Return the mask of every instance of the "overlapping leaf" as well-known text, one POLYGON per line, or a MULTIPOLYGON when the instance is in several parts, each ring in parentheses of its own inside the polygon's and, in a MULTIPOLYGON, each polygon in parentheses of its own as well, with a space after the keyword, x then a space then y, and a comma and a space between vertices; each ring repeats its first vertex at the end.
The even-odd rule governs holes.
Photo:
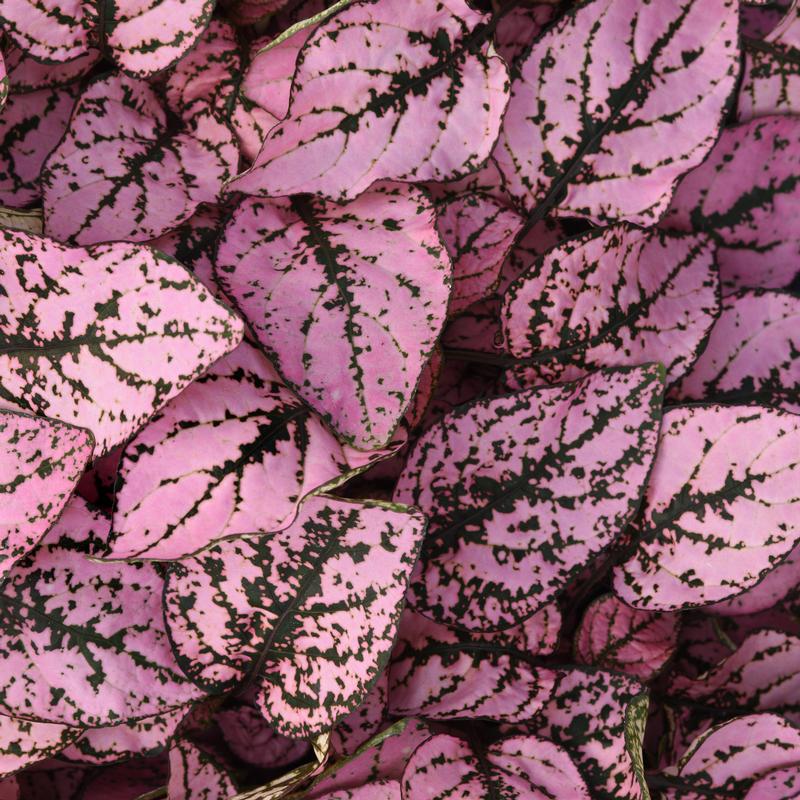
POLYGON ((636 550, 630 559, 614 570, 614 590, 623 601, 637 608, 670 611, 722 601, 752 587, 792 551, 800 535, 800 416, 772 409, 746 406, 700 406, 671 409, 665 413, 658 453, 648 486, 642 516, 637 523, 636 550))
POLYGON ((617 538, 638 507, 641 491, 653 459, 660 412, 663 370, 652 366, 600 371, 577 383, 532 390, 467 406, 451 414, 421 437, 397 486, 394 499, 420 507, 428 516, 430 528, 423 550, 423 563, 411 586, 410 602, 436 620, 477 630, 500 629, 518 624, 551 600, 577 572, 617 538))
POLYGON ((0 410, 0 520, 0 578, 4 576, 16 561, 35 546, 58 519, 92 454, 94 442, 88 431, 55 421, 6 410, 0 410))
POLYGON ((289 385, 346 440, 361 449, 386 446, 410 402, 423 367, 432 350, 445 319, 451 268, 436 231, 432 207, 420 191, 401 184, 380 184, 354 201, 341 206, 305 197, 273 200, 248 200, 240 205, 227 226, 218 251, 216 275, 221 286, 250 323, 260 344, 264 347, 289 385))
POLYGON ((90 49, 84 55, 68 61, 57 63, 42 63, 23 50, 8 42, 4 54, 10 86, 13 94, 23 94, 46 89, 60 88, 72 85, 88 74, 103 55, 96 49, 90 49))
POLYGON ((590 794, 579 772, 563 749, 553 743, 534 736, 516 736, 503 739, 491 745, 483 752, 478 752, 464 740, 450 735, 441 734, 431 738, 417 749, 412 756, 402 778, 402 800, 444 800, 458 796, 462 800, 483 800, 489 797, 507 798, 511 800, 543 800, 554 797, 568 796, 577 800, 588 800, 590 794))
POLYGON ((420 513, 317 496, 306 501, 296 521, 287 531, 269 536, 242 538, 217 545, 203 554, 170 567, 165 595, 165 612, 178 660, 185 672, 207 692, 225 691, 245 679, 258 687, 258 706, 276 730, 290 736, 305 736, 328 728, 360 703, 388 659, 408 578, 425 526, 420 513))
POLYGON ((178 264, 143 247, 127 244, 101 245, 86 249, 65 247, 51 240, 5 229, 0 240, 0 281, 5 289, 0 297, 0 395, 36 412, 91 429, 97 443, 97 457, 135 432, 150 416, 218 358, 234 348, 242 337, 242 323, 218 302, 178 264))
POLYGON ((67 4, 49 0, 43 0, 33 6, 13 0, 1 0, 0 5, 0 20, 5 31, 17 45, 37 59, 46 63, 69 61, 86 55, 96 44, 129 73, 140 76, 151 75, 169 66, 190 49, 207 25, 214 7, 214 0, 118 0, 111 6, 101 8, 87 0, 75 0, 67 4))
POLYGON ((215 203, 224 182, 237 167, 238 153, 231 131, 208 112, 193 117, 191 128, 173 130, 157 93, 147 83, 116 74, 94 80, 78 99, 64 138, 47 158, 41 178, 45 213, 45 231, 59 241, 82 244, 124 240, 142 242, 157 237, 191 217, 201 203, 215 203))
MULTIPOLYGON (((0 715, 0 776, 7 775, 35 762, 56 754, 82 734, 81 728, 51 723, 21 720, 7 715, 0 715)), ((0 787, 0 798, 4 797, 0 787)))
POLYGON ((533 362, 522 371, 529 384, 575 379, 598 367, 659 361, 665 365, 669 383, 682 375, 696 358, 718 312, 719 281, 714 260, 714 248, 706 236, 678 236, 643 230, 622 224, 591 232, 560 245, 542 257, 506 290, 501 316, 507 347, 514 356, 533 362))
POLYGON ((662 0, 657 6, 630 1, 597 0, 576 5, 534 42, 531 50, 519 63, 495 156, 510 192, 520 204, 540 218, 549 207, 561 215, 585 217, 597 222, 624 220, 643 225, 653 224, 666 208, 677 178, 703 160, 715 141, 738 71, 738 4, 732 0, 662 0))
POLYGON ((217 540, 243 534, 278 531, 291 523, 301 502, 310 494, 336 485, 392 451, 361 453, 339 443, 312 411, 287 390, 265 357, 248 343, 243 343, 175 398, 126 446, 120 465, 107 558, 177 559, 201 550, 217 540))
POLYGON ((237 791, 237 787, 225 766, 216 759, 210 753, 186 739, 180 739, 171 746, 169 754, 170 764, 170 773, 168 787, 168 800, 229 800, 237 791))
POLYGON ((730 289, 745 287, 783 288, 789 284, 799 270, 800 236, 794 223, 800 206, 800 120, 786 116, 770 116, 756 119, 725 130, 706 161, 686 176, 680 183, 662 223, 663 227, 686 231, 707 232, 718 244, 717 257, 723 285, 730 289))
POLYGON ((0 590, 0 657, 4 666, 0 680, 0 710, 19 718, 72 725, 101 726, 159 714, 187 704, 199 697, 199 691, 181 674, 171 652, 162 616, 157 612, 164 582, 152 566, 141 564, 102 564, 90 559, 99 538, 105 537, 108 523, 78 499, 73 499, 42 545, 14 567, 0 590))
POLYGON ((311 192, 336 200, 353 199, 377 180, 391 179, 422 181, 455 179, 477 169, 488 158, 497 135, 508 95, 507 70, 502 60, 489 52, 487 18, 470 8, 464 0, 408 2, 404 0, 369 0, 351 5, 319 25, 299 53, 288 117, 270 133, 251 170, 233 181, 232 188, 251 194, 274 196, 311 192))
POLYGON ((720 316, 712 330, 705 349, 693 367, 676 388, 674 397, 690 400, 709 399, 732 402, 756 402, 774 405, 788 411, 800 412, 800 331, 797 324, 800 319, 800 298, 787 292, 767 290, 741 290, 723 298, 720 316))

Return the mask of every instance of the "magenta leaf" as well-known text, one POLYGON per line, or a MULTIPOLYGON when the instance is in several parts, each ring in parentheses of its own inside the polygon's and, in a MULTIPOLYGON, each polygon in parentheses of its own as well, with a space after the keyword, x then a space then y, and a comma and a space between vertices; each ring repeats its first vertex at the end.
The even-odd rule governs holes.
POLYGON ((499 280, 501 268, 523 224, 522 217, 486 195, 472 193, 458 196, 452 200, 446 202, 439 207, 438 228, 453 263, 454 277, 453 292, 450 300, 449 313, 455 314, 465 310, 469 305, 486 297, 496 286, 499 280))
POLYGON ((75 487, 92 454, 94 443, 89 431, 52 420, 7 410, 0 410, 0 494, 3 498, 0 504, 0 578, 4 577, 14 563, 33 548, 56 522, 75 487))
POLYGON ((551 207, 560 215, 583 217, 598 222, 624 220, 643 225, 654 224, 668 204, 675 182, 686 171, 700 163, 715 142, 738 72, 738 3, 728 0, 664 0, 656 7, 631 1, 600 0, 576 5, 540 37, 519 65, 519 75, 512 81, 511 98, 494 155, 505 178, 508 191, 539 219, 551 207))
POLYGON ((788 555, 800 537, 800 416, 764 407, 736 406, 698 406, 672 409, 665 413, 658 453, 647 489, 642 516, 637 522, 635 551, 630 559, 614 570, 614 592, 626 603, 637 608, 666 611, 680 610, 725 600, 753 586, 788 555))
POLYGON ((517 240, 502 268, 500 282, 497 289, 500 294, 504 293, 512 283, 525 273, 532 269, 539 258, 569 237, 563 221, 551 217, 547 217, 534 225, 517 240))
POLYGON ((155 90, 145 83, 118 74, 94 80, 80 96, 63 139, 48 157, 41 178, 44 202, 46 233, 61 241, 82 245, 123 240, 142 242, 161 235, 191 217, 201 203, 215 202, 223 185, 238 164, 238 153, 231 131, 209 113, 195 115, 190 128, 175 131, 169 126, 167 114, 155 90))
POLYGON ((60 3, 55 0, 43 0, 33 7, 10 0, 0 0, 0 20, 5 31, 18 46, 35 58, 46 63, 69 61, 87 55, 97 43, 124 70, 133 75, 148 76, 166 68, 183 56, 194 44, 207 25, 214 7, 214 0, 149 0, 143 3, 132 0, 118 0, 108 8, 101 8, 87 0, 74 0, 68 3, 60 3))
POLYGON ((453 179, 474 171, 486 161, 497 136, 508 95, 507 71, 502 59, 490 53, 485 17, 468 6, 464 0, 409 2, 402 0, 369 0, 348 6, 315 29, 299 54, 288 117, 271 131, 251 170, 232 181, 231 189, 270 197, 310 192, 335 200, 353 199, 377 180, 389 179, 423 181, 453 179))
POLYGON ((420 716, 431 719, 485 719, 508 722, 522 722, 533 716, 552 695, 558 675, 553 670, 534 666, 530 654, 509 648, 504 642, 489 640, 452 629, 414 613, 406 612, 403 617, 397 645, 393 653, 389 679, 389 711, 396 716, 420 716))
POLYGON ((0 250, 0 279, 4 287, 0 300, 0 395, 39 413, 88 428, 95 435, 98 457, 134 433, 150 416, 219 358, 237 345, 242 335, 242 323, 188 274, 182 266, 144 247, 124 243, 72 249, 47 239, 5 229, 0 250))
POLYGON ((684 401, 709 399, 718 401, 767 403, 793 412, 800 412, 800 361, 797 357, 800 346, 800 332, 797 324, 800 319, 800 298, 787 292, 771 290, 741 290, 723 298, 721 313, 712 330, 705 349, 693 367, 676 388, 673 396, 684 401))
POLYGON ((783 20, 762 39, 756 38, 745 38, 743 42, 744 56, 744 71, 738 97, 738 115, 741 121, 776 113, 797 115, 800 110, 800 6, 793 4, 783 20))
POLYGON ((593 558, 614 542, 638 507, 655 448, 663 387, 663 369, 658 365, 600 371, 577 383, 531 390, 462 407, 426 432, 418 442, 395 490, 395 500, 420 507, 431 524, 423 549, 423 566, 411 585, 410 603, 436 620, 476 630, 502 629, 518 624, 544 606, 593 558))
POLYGON ((754 120, 725 130, 706 161, 686 176, 680 183, 662 223, 665 228, 709 233, 718 245, 717 258, 724 287, 731 289, 743 287, 784 288, 799 271, 797 262, 800 257, 800 234, 793 222, 800 207, 800 120, 786 116, 771 116, 754 120))
POLYGON ((157 613, 164 582, 152 566, 144 564, 104 564, 91 560, 107 530, 108 522, 74 498, 38 550, 15 565, 0 589, 0 654, 4 667, 0 680, 0 708, 4 713, 32 720, 93 727, 120 723, 165 712, 190 703, 199 696, 199 691, 183 677, 174 662, 161 614, 157 613))
MULTIPOLYGON (((83 729, 58 724, 23 720, 0 714, 0 777, 12 773, 30 764, 55 755, 81 735, 83 729)), ((0 798, 4 797, 0 790, 0 798)))
POLYGON ((395 506, 359 503, 316 496, 307 500, 293 525, 281 533, 258 537, 246 537, 216 545, 201 555, 170 566, 165 595, 165 614, 180 667, 207 692, 224 692, 244 680, 258 687, 258 707, 277 731, 289 736, 306 736, 328 729, 362 701, 388 660, 407 582, 425 526, 421 515, 395 506))
POLYGON ((585 611, 575 637, 575 653, 578 660, 583 663, 622 671, 644 681, 654 678, 674 655, 677 645, 679 625, 678 615, 633 609, 625 605, 613 595, 609 594, 596 599, 585 611))
POLYGON ((103 55, 98 50, 92 49, 76 59, 59 63, 43 63, 31 57, 29 53, 16 47, 12 44, 5 51, 5 59, 10 86, 13 94, 23 94, 41 90, 68 87, 87 75, 103 55))
POLYGON ((396 780, 383 780, 371 782, 356 788, 338 790, 318 796, 317 800, 403 800, 400 782, 396 780))
POLYGON ((501 315, 507 347, 514 356, 531 360, 522 372, 528 385, 578 378, 599 367, 659 361, 665 365, 668 383, 681 376, 696 358, 718 313, 719 281, 714 260, 714 248, 706 236, 671 235, 620 224, 572 239, 545 254, 506 290, 501 315))
POLYGON ((220 285, 250 323, 258 339, 286 381, 346 441, 361 450, 386 446, 411 401, 423 366, 433 349, 445 319, 451 268, 436 231, 433 208, 421 192, 403 184, 379 184, 354 201, 341 206, 307 197, 272 200, 246 200, 240 205, 229 222, 219 246, 216 275, 220 285))
POLYGON ((510 800, 547 800, 551 798, 569 797, 575 800, 589 800, 590 795, 582 777, 566 752, 556 744, 534 736, 519 736, 507 737, 478 752, 464 740, 450 735, 441 734, 432 737, 418 748, 411 757, 402 779, 402 800, 446 800, 457 797, 461 800, 483 800, 494 797, 510 800))
POLYGON ((529 6, 522 6, 514 7, 500 19, 495 32, 495 44, 498 53, 508 64, 512 77, 516 77, 516 72, 530 45, 556 16, 557 8, 556 4, 547 2, 539 2, 529 6))
POLYGON ((167 800, 227 800, 237 793, 237 787, 227 768, 209 752, 187 739, 179 739, 170 746, 169 757, 170 771, 167 800))
POLYGON ((759 778, 753 782, 750 789, 745 797, 745 800, 791 800, 800 796, 800 766, 796 765, 791 767, 775 770, 759 778))
MULTIPOLYGON (((157 797, 167 781, 168 763, 165 757, 154 757, 146 759, 142 758, 119 763, 102 770, 89 771, 80 785, 80 800, 139 800, 140 796, 155 793, 157 797)), ((72 800, 76 795, 70 795, 63 800, 72 800)))
POLYGON ((107 558, 177 559, 198 552, 219 539, 252 533, 266 533, 281 530, 292 522, 302 501, 309 495, 331 489, 392 451, 361 453, 339 443, 317 416, 284 386, 266 358, 250 344, 243 343, 169 403, 125 448, 119 470, 107 558))

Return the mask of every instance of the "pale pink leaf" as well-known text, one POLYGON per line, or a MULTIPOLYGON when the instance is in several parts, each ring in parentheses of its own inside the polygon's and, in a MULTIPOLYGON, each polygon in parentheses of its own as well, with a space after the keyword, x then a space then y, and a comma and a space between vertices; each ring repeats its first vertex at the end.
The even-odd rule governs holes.
POLYGON ((655 360, 665 365, 667 381, 672 382, 685 373, 700 351, 718 313, 719 280, 714 259, 714 247, 705 235, 690 236, 638 229, 623 223, 586 234, 550 250, 506 290, 501 315, 506 344, 513 357, 527 359, 525 368, 519 368, 527 385, 576 379, 601 366, 633 365, 655 360))
POLYGON ((21 720, 7 715, 0 715, 0 776, 4 776, 23 768, 30 764, 56 754, 82 734, 82 728, 51 723, 21 720))
POLYGON ((404 800, 401 793, 401 783, 396 780, 380 780, 355 788, 338 790, 318 796, 317 800, 404 800))
POLYGON ((293 525, 281 533, 258 537, 244 537, 216 545, 201 555, 170 566, 165 595, 165 614, 180 666, 206 692, 222 692, 244 680, 258 687, 258 707, 278 732, 291 736, 312 735, 331 727, 361 702, 388 661, 408 579, 425 526, 421 514, 392 507, 315 496, 306 501, 293 525))
POLYGON ((368 740, 386 726, 389 681, 388 670, 385 670, 360 705, 345 717, 341 719, 331 734, 331 747, 334 753, 341 755, 352 755, 368 740))
POLYGON ((170 748, 169 755, 170 771, 167 796, 169 800, 227 800, 237 793, 237 787, 227 769, 212 754, 186 739, 179 739, 170 748))
POLYGON ((754 781, 744 800, 795 800, 800 797, 800 764, 773 771, 754 781))
POLYGON ((150 416, 240 341, 244 330, 241 321, 213 297, 181 265, 145 247, 123 243, 71 249, 49 239, 5 229, 0 240, 0 280, 5 288, 0 298, 0 394, 35 412, 88 428, 95 435, 98 457, 134 433, 150 416))
POLYGON ((15 95, 39 91, 45 89, 63 88, 72 85, 89 73, 102 56, 99 50, 91 49, 76 59, 59 63, 43 63, 35 59, 28 53, 10 43, 4 55, 11 90, 15 95))
POLYGON ((410 403, 421 372, 434 347, 444 321, 449 291, 451 267, 436 231, 433 208, 420 191, 404 184, 380 184, 350 203, 339 205, 303 196, 289 199, 243 201, 231 218, 219 246, 216 273, 219 284, 250 323, 257 338, 287 382, 344 439, 361 450, 385 446, 410 403))
POLYGON ((460 0, 408 2, 404 0, 372 0, 349 5, 315 29, 299 54, 288 117, 271 131, 252 168, 229 184, 232 189, 270 197, 311 192, 336 200, 353 199, 377 180, 388 179, 421 181, 454 179, 476 170, 487 159, 496 138, 508 95, 507 71, 502 59, 490 53, 489 43, 475 44, 470 37, 479 34, 487 18, 460 0))
POLYGON ((738 72, 738 3, 733 0, 659 0, 658 5, 612 0, 577 4, 539 38, 518 66, 520 74, 512 81, 511 98, 494 155, 514 199, 539 218, 551 207, 560 215, 583 217, 599 223, 623 219, 641 225, 652 225, 665 210, 678 177, 701 162, 715 142, 738 72))
POLYGON ((422 565, 411 585, 410 603, 436 620, 476 630, 502 629, 520 623, 550 601, 592 559, 615 541, 638 508, 655 449, 663 385, 663 370, 657 365, 600 371, 576 383, 531 390, 462 407, 428 430, 419 440, 396 487, 395 500, 420 507, 428 517, 430 528, 423 547, 422 565))
POLYGON ((614 570, 614 591, 626 603, 636 608, 666 611, 680 610, 725 600, 755 585, 790 554, 800 535, 800 416, 758 406, 698 406, 672 409, 665 413, 658 453, 648 485, 641 517, 637 520, 634 555, 614 570))

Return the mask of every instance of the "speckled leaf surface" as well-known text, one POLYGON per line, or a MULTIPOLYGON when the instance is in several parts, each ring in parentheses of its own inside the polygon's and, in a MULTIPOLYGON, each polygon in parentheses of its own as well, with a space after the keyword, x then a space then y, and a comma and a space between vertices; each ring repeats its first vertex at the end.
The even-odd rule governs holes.
POLYGON ((770 116, 756 119, 725 130, 706 161, 687 175, 678 186, 669 209, 661 223, 663 227, 686 231, 707 232, 718 244, 717 257, 723 284, 728 290, 745 287, 783 288, 789 284, 799 269, 800 235, 794 222, 800 209, 800 120, 786 116, 770 116))
POLYGON ((590 794, 579 772, 565 751, 553 743, 534 736, 520 736, 508 737, 493 744, 483 752, 478 753, 464 740, 454 736, 442 734, 433 737, 419 747, 412 756, 401 780, 403 800, 445 800, 456 797, 462 800, 483 800, 489 796, 512 800, 545 800, 556 797, 570 797, 576 800, 589 800, 590 794))
POLYGON ((494 155, 506 180, 507 189, 526 210, 541 215, 548 207, 565 216, 579 216, 598 222, 624 220, 643 225, 653 224, 667 207, 676 179, 703 160, 715 141, 738 73, 738 4, 732 0, 665 0, 657 5, 629 1, 599 0, 578 4, 535 41, 512 83, 510 100, 494 155))
POLYGON ((548 24, 556 18, 556 3, 539 2, 529 6, 518 6, 513 8, 501 18, 497 26, 494 37, 495 45, 498 53, 508 64, 512 76, 516 77, 516 70, 531 44, 548 24))
POLYGON ((64 62, 83 56, 97 45, 101 46, 121 68, 132 74, 142 76, 151 75, 169 66, 190 49, 207 25, 214 7, 214 0, 119 0, 101 12, 97 5, 86 0, 70 0, 64 3, 53 0, 40 0, 34 4, 3 0, 0 4, 0 17, 5 31, 18 46, 42 62, 64 62))
POLYGON ((678 616, 674 614, 646 611, 630 608, 613 595, 605 595, 593 601, 585 611, 576 635, 574 648, 577 659, 583 663, 622 671, 646 682, 654 677, 674 655, 678 642, 679 623, 678 616))
POLYGON ((0 396, 24 405, 32 411, 88 428, 95 435, 97 457, 135 432, 149 417, 217 359, 235 347, 242 337, 242 323, 224 306, 219 303, 178 264, 144 247, 127 244, 99 245, 87 249, 66 247, 46 238, 3 229, 0 241, 0 280, 5 288, 0 300, 0 396))
POLYGON ((775 770, 754 781, 745 797, 745 800, 794 800, 800 796, 800 766, 794 766, 775 770))
POLYGON ((522 371, 528 384, 573 380, 599 367, 659 361, 665 365, 668 383, 680 377, 696 358, 718 313, 719 280, 714 259, 714 248, 708 237, 671 235, 618 224, 571 240, 549 251, 505 291, 501 316, 507 348, 515 357, 531 359, 522 371))
POLYGON ((167 796, 169 800, 229 800, 237 791, 237 787, 225 766, 205 750, 187 739, 179 739, 171 746, 169 751, 170 771, 167 796))
POLYGON ((339 721, 331 733, 331 749, 335 754, 345 756, 355 754, 362 745, 387 726, 388 677, 388 670, 383 671, 375 684, 359 706, 339 721))
MULTIPOLYGON (((21 720, 7 715, 0 715, 0 776, 5 776, 31 764, 56 754, 82 734, 81 728, 51 723, 21 720)), ((0 798, 4 797, 0 789, 0 798)))
POLYGON ((635 535, 636 549, 631 558, 614 570, 614 591, 625 602, 637 608, 663 611, 680 610, 724 600, 752 587, 792 551, 800 534, 800 416, 762 407, 712 405, 671 409, 665 413, 659 448, 635 535))
POLYGON ((713 400, 727 402, 757 402, 776 406, 787 411, 800 412, 800 361, 797 356, 800 351, 800 298, 787 292, 768 290, 748 290, 744 289, 723 298, 720 316, 713 327, 705 349, 693 367, 674 390, 673 397, 683 400, 713 400))
POLYGON ((97 49, 91 49, 81 56, 68 61, 57 63, 42 63, 23 50, 15 46, 7 39, 4 51, 4 58, 8 73, 10 88, 13 94, 22 94, 47 89, 60 88, 72 85, 88 74, 94 65, 101 59, 102 55, 97 49))
POLYGON ((424 529, 423 517, 417 512, 323 497, 309 498, 293 525, 282 533, 223 542, 203 554, 170 567, 165 595, 165 614, 180 666, 204 691, 223 692, 245 679, 258 687, 258 707, 278 731, 288 736, 305 736, 324 730, 351 711, 363 699, 388 659, 408 579, 424 529))
POLYGON ((194 116, 189 130, 171 128, 166 112, 155 90, 145 82, 114 74, 92 81, 79 98, 63 139, 48 157, 41 176, 47 233, 60 241, 82 245, 121 240, 142 242, 159 236, 191 217, 201 203, 215 201, 238 163, 238 152, 231 131, 208 112, 194 116))
POLYGON ((360 450, 385 446, 410 403, 423 366, 433 350, 445 318, 452 267, 436 232, 433 208, 420 191, 402 184, 380 184, 350 203, 339 205, 305 197, 273 200, 246 200, 238 207, 225 230, 218 252, 215 272, 220 285, 250 323, 260 344, 270 355, 285 381, 344 438, 360 450))
POLYGON ((56 522, 92 455, 94 442, 89 431, 55 421, 6 410, 0 410, 0 530, 0 577, 4 576, 16 561, 35 546, 56 522))
POLYGON ((392 451, 359 452, 339 443, 317 416, 283 385, 267 358, 246 341, 168 404, 125 448, 116 485, 114 514, 107 558, 176 559, 196 553, 219 539, 254 533, 279 531, 291 523, 302 501, 309 495, 334 486, 392 451))
POLYGON ((428 517, 430 528, 423 547, 422 566, 411 585, 410 603, 436 620, 477 630, 500 629, 518 624, 550 601, 577 572, 617 538, 638 507, 644 482, 652 464, 659 423, 663 370, 650 366, 599 371, 578 383, 531 390, 462 407, 431 428, 418 442, 395 491, 395 500, 420 507, 428 517))
POLYGON ((75 725, 101 726, 149 716, 186 705, 201 695, 198 690, 182 675, 172 655, 161 614, 152 612, 159 607, 164 582, 152 565, 102 564, 90 559, 107 530, 107 521, 74 498, 38 550, 15 565, 0 589, 0 657, 5 665, 0 679, 0 709, 19 718, 75 725))
POLYGON ((377 180, 390 179, 421 181, 454 179, 476 170, 487 160, 496 137, 509 93, 506 65, 479 38, 488 18, 470 8, 464 0, 427 0, 411 3, 406 0, 368 0, 348 6, 315 29, 299 54, 287 119, 271 131, 251 170, 234 180, 230 187, 253 195, 276 196, 312 192, 337 200, 352 199, 377 180))

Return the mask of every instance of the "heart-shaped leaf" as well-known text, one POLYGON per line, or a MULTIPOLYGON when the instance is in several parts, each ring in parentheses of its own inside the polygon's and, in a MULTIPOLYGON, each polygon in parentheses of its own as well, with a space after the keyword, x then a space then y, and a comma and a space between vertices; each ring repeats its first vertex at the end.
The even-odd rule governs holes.
POLYGON ((3 498, 0 504, 0 579, 14 563, 37 544, 58 519, 92 454, 94 442, 88 431, 55 421, 8 410, 0 410, 0 494, 3 498))
POLYGON ((224 182, 237 167, 238 153, 231 131, 209 113, 196 115, 187 130, 173 131, 158 95, 147 83, 119 75, 112 75, 93 81, 80 96, 63 139, 48 157, 41 176, 45 214, 45 232, 61 241, 82 244, 124 240, 142 242, 160 235, 191 217, 201 203, 216 201, 224 182))
POLYGON ((784 288, 800 270, 800 234, 794 222, 800 210, 800 119, 786 116, 772 116, 758 119, 724 130, 708 158, 681 181, 662 223, 663 227, 686 231, 707 232, 718 245, 717 258, 723 285, 729 289, 744 287, 784 288))
POLYGON ((529 654, 508 648, 501 643, 488 641, 446 627, 417 614, 405 612, 397 644, 393 653, 389 682, 389 711, 396 716, 421 716, 432 719, 485 719, 508 722, 525 721, 534 715, 552 694, 558 675, 552 670, 533 666, 529 654))
POLYGON ((292 522, 302 501, 311 494, 334 487, 392 451, 359 452, 340 444, 312 411, 285 388, 267 359, 248 343, 243 343, 170 402, 124 449, 117 480, 114 512, 107 558, 177 559, 198 552, 219 539, 252 533, 280 531, 292 522))
MULTIPOLYGON (((35 762, 57 754, 82 734, 82 728, 51 723, 21 720, 7 715, 0 715, 0 776, 7 775, 35 762)), ((0 790, 0 800, 4 797, 1 788, 0 790)))
POLYGON ((461 800, 483 800, 494 797, 510 800, 546 800, 557 797, 569 797, 575 800, 589 800, 590 794, 579 772, 563 749, 553 743, 534 736, 515 736, 502 739, 480 752, 464 740, 454 736, 441 734, 431 738, 420 746, 411 757, 402 779, 402 800, 444 800, 457 797, 461 800))
POLYGON ((214 0, 164 0, 141 2, 134 0, 117 0, 107 8, 86 0, 75 0, 67 4, 49 0, 43 0, 33 7, 10 0, 0 0, 0 17, 4 30, 18 46, 37 59, 46 63, 67 61, 86 55, 96 43, 123 69, 133 75, 147 76, 164 69, 176 61, 194 45, 208 23, 215 5, 214 0))
POLYGON ((797 324, 800 319, 800 298, 787 292, 768 290, 740 290, 723 298, 720 316, 714 325, 705 348, 696 363, 674 391, 673 397, 686 400, 707 399, 732 402, 759 402, 774 405, 788 411, 800 412, 800 360, 796 357, 800 347, 800 331, 797 324))
POLYGON ((157 613, 164 582, 152 566, 144 564, 104 564, 91 560, 98 542, 107 535, 108 522, 90 510, 81 499, 74 498, 38 550, 14 566, 0 590, 0 655, 4 666, 0 679, 0 707, 4 713, 33 720, 94 727, 155 715, 190 703, 201 694, 181 673, 173 659, 161 614, 157 613))
POLYGON ((449 312, 455 314, 465 310, 470 305, 485 298, 496 286, 499 280, 501 268, 523 223, 521 217, 490 197, 476 193, 469 193, 445 202, 439 208, 438 228, 452 260, 454 272, 453 291, 450 301, 449 312))
POLYGON ((738 73, 738 4, 732 0, 660 0, 658 6, 613 0, 597 0, 578 4, 535 41, 512 83, 511 98, 494 155, 506 180, 506 187, 518 202, 540 219, 550 207, 561 215, 582 217, 598 222, 624 220, 643 225, 653 224, 667 207, 676 180, 703 160, 715 141, 738 73))
POLYGON ((421 192, 403 184, 381 184, 344 206, 304 197, 243 201, 231 218, 219 247, 216 274, 220 285, 246 318, 287 383, 347 441, 362 450, 386 446, 409 404, 424 364, 434 348, 446 315, 451 267, 436 231, 433 208, 421 192))
POLYGON ((96 456, 100 456, 135 432, 151 415, 242 339, 242 323, 224 306, 213 298, 181 265, 144 247, 127 244, 101 245, 86 249, 65 247, 52 240, 5 229, 0 240, 0 282, 5 290, 0 295, 0 395, 36 412, 91 429, 97 443, 96 456))
POLYGON ((391 648, 406 586, 424 528, 423 515, 394 507, 362 504, 323 497, 309 498, 291 528, 274 535, 242 538, 219 544, 202 554, 170 567, 165 595, 165 613, 178 660, 185 672, 208 693, 228 690, 244 679, 258 686, 258 708, 278 731, 290 736, 307 736, 327 729, 359 704, 386 663, 391 648))
POLYGON ((574 647, 577 659, 582 663, 619 670, 645 681, 652 679, 674 655, 677 645, 679 625, 678 615, 632 609, 613 595, 609 594, 594 600, 585 611, 576 635, 574 647))
POLYGON ((729 598, 755 585, 792 550, 800 537, 800 416, 773 409, 745 406, 699 406, 671 409, 665 413, 658 453, 647 489, 643 511, 637 523, 636 548, 632 557, 614 570, 614 590, 623 601, 636 608, 669 611, 701 606, 729 598))
POLYGON ((744 39, 744 70, 738 97, 737 111, 739 119, 746 120, 774 113, 797 115, 800 111, 800 6, 793 4, 786 16, 764 39, 748 38, 744 39))
POLYGON ((420 507, 429 518, 430 529, 423 548, 423 567, 410 588, 410 602, 436 620, 476 630, 502 629, 520 623, 548 602, 594 557, 615 541, 638 507, 655 450, 663 385, 663 370, 657 365, 600 371, 575 384, 530 390, 460 408, 425 433, 419 440, 398 483, 394 499, 420 507))
POLYGON ((526 384, 572 380, 600 367, 659 361, 665 365, 668 383, 681 376, 696 358, 718 312, 719 281, 714 260, 714 248, 706 236, 671 235, 620 224, 579 236, 549 251, 508 288, 503 300, 502 323, 508 350, 516 357, 530 359, 531 365, 522 370, 526 384))
POLYGON ((298 56, 288 117, 270 133, 251 170, 232 181, 231 189, 270 197, 312 192, 334 200, 353 199, 377 180, 388 179, 421 181, 454 179, 476 170, 487 159, 496 138, 508 95, 507 71, 503 61, 489 50, 487 19, 462 0, 449 0, 446 5, 432 0, 410 3, 405 0, 366 0, 347 7, 322 23, 311 35, 298 56))
POLYGON ((172 744, 169 751, 170 771, 168 787, 168 800, 188 800, 193 797, 202 800, 227 800, 237 793, 237 787, 227 769, 211 753, 186 739, 181 739, 172 744))

